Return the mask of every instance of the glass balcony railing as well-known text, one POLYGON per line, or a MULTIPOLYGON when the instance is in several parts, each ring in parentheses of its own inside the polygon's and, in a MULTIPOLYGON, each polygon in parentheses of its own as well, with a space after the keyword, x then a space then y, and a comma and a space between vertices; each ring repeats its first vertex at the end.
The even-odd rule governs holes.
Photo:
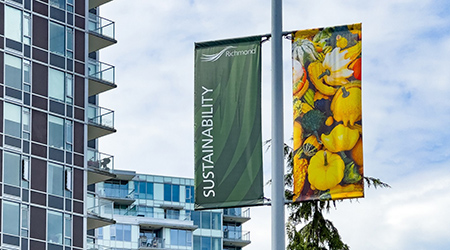
POLYGON ((90 77, 98 80, 107 82, 113 84, 115 84, 115 67, 112 65, 98 61, 91 59, 90 58, 88 65, 89 78, 90 77))
POLYGON ((96 168, 102 170, 111 172, 114 168, 114 156, 113 156, 99 152, 95 150, 88 148, 87 155, 88 163, 87 163, 89 167, 96 168))
POLYGON ((174 212, 177 210, 168 210, 164 212, 160 212, 150 211, 146 210, 145 207, 140 208, 140 207, 135 205, 131 205, 128 209, 115 209, 115 214, 129 216, 153 218, 162 219, 170 219, 174 220, 187 221, 191 220, 191 215, 189 214, 181 214, 178 212, 174 212))
POLYGON ((159 248, 157 249, 165 248, 164 244, 164 240, 163 238, 155 237, 150 238, 146 236, 140 236, 139 241, 139 248, 145 248, 143 249, 154 248, 159 248))
POLYGON ((100 245, 96 243, 95 243, 94 239, 90 238, 87 238, 87 248, 85 249, 90 250, 112 250, 112 248, 110 247, 100 245))
POLYGON ((103 199, 99 197, 92 193, 88 193, 87 196, 87 214, 92 215, 100 217, 107 219, 113 219, 113 206, 114 202, 106 199, 103 199))
POLYGON ((227 208, 229 209, 224 209, 223 212, 225 216, 234 216, 239 217, 250 218, 250 209, 248 208, 242 211, 242 209, 240 208, 227 208))
POLYGON ((224 239, 233 240, 246 241, 250 241, 250 232, 246 231, 239 232, 237 231, 223 231, 224 239))
POLYGON ((104 108, 90 104, 88 108, 88 117, 89 123, 100 126, 109 128, 114 129, 114 111, 104 108))
POLYGON ((103 197, 121 199, 135 199, 135 190, 133 189, 132 191, 126 190, 117 189, 107 188, 97 188, 97 193, 103 197))
POLYGON ((94 14, 93 13, 89 13, 89 31, 93 32, 101 36, 116 40, 115 39, 115 23, 112 21, 94 14))

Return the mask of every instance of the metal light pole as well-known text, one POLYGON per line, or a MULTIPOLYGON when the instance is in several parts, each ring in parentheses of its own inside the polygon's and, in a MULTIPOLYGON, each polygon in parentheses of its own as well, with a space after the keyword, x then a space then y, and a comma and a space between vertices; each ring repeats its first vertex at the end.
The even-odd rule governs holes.
POLYGON ((284 194, 284 161, 283 148, 284 144, 283 139, 284 135, 283 122, 283 78, 282 74, 283 70, 282 59, 282 0, 272 0, 271 15, 272 15, 271 22, 272 29, 271 38, 271 54, 272 60, 271 64, 272 70, 272 127, 272 143, 271 147, 272 157, 272 185, 271 189, 272 197, 271 205, 272 227, 272 250, 285 250, 285 220, 284 203, 285 199, 284 194))

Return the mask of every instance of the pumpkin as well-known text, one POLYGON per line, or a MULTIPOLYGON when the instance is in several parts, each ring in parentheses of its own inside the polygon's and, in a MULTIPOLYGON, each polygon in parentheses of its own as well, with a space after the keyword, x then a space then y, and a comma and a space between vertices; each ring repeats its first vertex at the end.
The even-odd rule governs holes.
POLYGON ((334 119, 339 122, 342 121, 344 125, 348 125, 353 126, 357 121, 361 120, 362 116, 361 93, 361 85, 359 81, 358 82, 352 83, 345 85, 338 89, 331 103, 330 108, 333 114, 334 119))
POLYGON ((308 180, 310 183, 312 189, 316 189, 324 191, 334 187, 340 183, 344 176, 344 172, 345 166, 344 162, 341 157, 337 154, 332 153, 328 151, 320 150, 311 158, 310 163, 308 167, 308 180))
POLYGON ((333 128, 333 129, 328 135, 324 134, 321 135, 321 140, 324 146, 330 151, 335 153, 337 152, 350 150, 354 147, 357 142, 359 138, 359 131, 355 129, 352 129, 341 124, 340 124, 333 128))
POLYGON ((311 135, 304 141, 303 146, 303 151, 306 156, 311 156, 315 155, 316 152, 321 149, 322 145, 320 144, 319 143, 315 135, 311 135))
POLYGON ((361 80, 361 69, 362 67, 361 58, 359 58, 355 60, 353 66, 353 71, 354 71, 353 75, 356 79, 361 80))

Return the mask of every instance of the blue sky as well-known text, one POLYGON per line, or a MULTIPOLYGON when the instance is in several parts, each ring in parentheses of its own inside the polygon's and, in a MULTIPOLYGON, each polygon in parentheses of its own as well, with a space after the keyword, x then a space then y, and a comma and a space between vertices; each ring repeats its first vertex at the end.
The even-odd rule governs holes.
MULTIPOLYGON (((450 202, 450 129, 450 83, 450 18, 449 14, 450 2, 429 0, 391 0, 369 1, 352 0, 318 1, 284 0, 283 5, 283 30, 288 31, 363 22, 363 122, 365 175, 380 178, 391 185, 391 189, 367 190, 365 198, 355 202, 344 201, 328 215, 340 231, 344 241, 353 249, 447 249, 450 245, 450 217, 446 215, 450 202)), ((154 1, 134 0, 132 5, 129 1, 115 0, 103 6, 100 12, 102 16, 115 21, 118 44, 101 51, 101 60, 116 66, 117 89, 101 95, 100 105, 115 110, 117 133, 100 140, 100 151, 115 155, 115 168, 135 170, 142 173, 193 177, 193 104, 194 42, 198 42, 270 33, 270 1, 246 0, 176 0, 154 1)), ((266 216, 270 211, 269 206, 251 209, 252 220, 244 225, 244 230, 250 230, 252 243, 245 250, 267 249, 270 244, 270 221, 266 216)), ((284 75, 285 141, 291 143, 292 130, 290 41, 285 40, 283 53, 284 75)), ((263 140, 270 139, 270 42, 263 45, 263 140)), ((270 156, 268 152, 264 156, 265 181, 270 179, 270 156)), ((270 188, 266 186, 266 196, 270 197, 270 188)))

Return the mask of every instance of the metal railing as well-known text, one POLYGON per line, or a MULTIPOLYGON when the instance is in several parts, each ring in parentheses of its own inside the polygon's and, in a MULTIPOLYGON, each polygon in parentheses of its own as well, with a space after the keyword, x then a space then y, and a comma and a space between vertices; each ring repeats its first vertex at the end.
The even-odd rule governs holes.
POLYGON ((90 104, 88 108, 88 121, 93 124, 114 129, 114 111, 109 109, 104 108, 94 105, 90 104))
POLYGON ((87 163, 89 167, 96 168, 102 170, 111 172, 114 168, 114 156, 102 153, 92 149, 88 148, 87 155, 88 162, 87 163))
POLYGON ((115 23, 112 21, 94 14, 93 13, 89 13, 89 25, 88 23, 89 30, 101 36, 107 37, 113 39, 115 39, 115 23))
POLYGON ((105 63, 91 59, 89 59, 88 66, 89 74, 88 72, 89 77, 93 78, 113 84, 115 84, 115 66, 105 63))
POLYGON ((101 198, 94 194, 95 193, 88 192, 87 197, 87 213, 91 215, 97 216, 108 219, 113 219, 113 206, 114 202, 106 199, 101 198))

